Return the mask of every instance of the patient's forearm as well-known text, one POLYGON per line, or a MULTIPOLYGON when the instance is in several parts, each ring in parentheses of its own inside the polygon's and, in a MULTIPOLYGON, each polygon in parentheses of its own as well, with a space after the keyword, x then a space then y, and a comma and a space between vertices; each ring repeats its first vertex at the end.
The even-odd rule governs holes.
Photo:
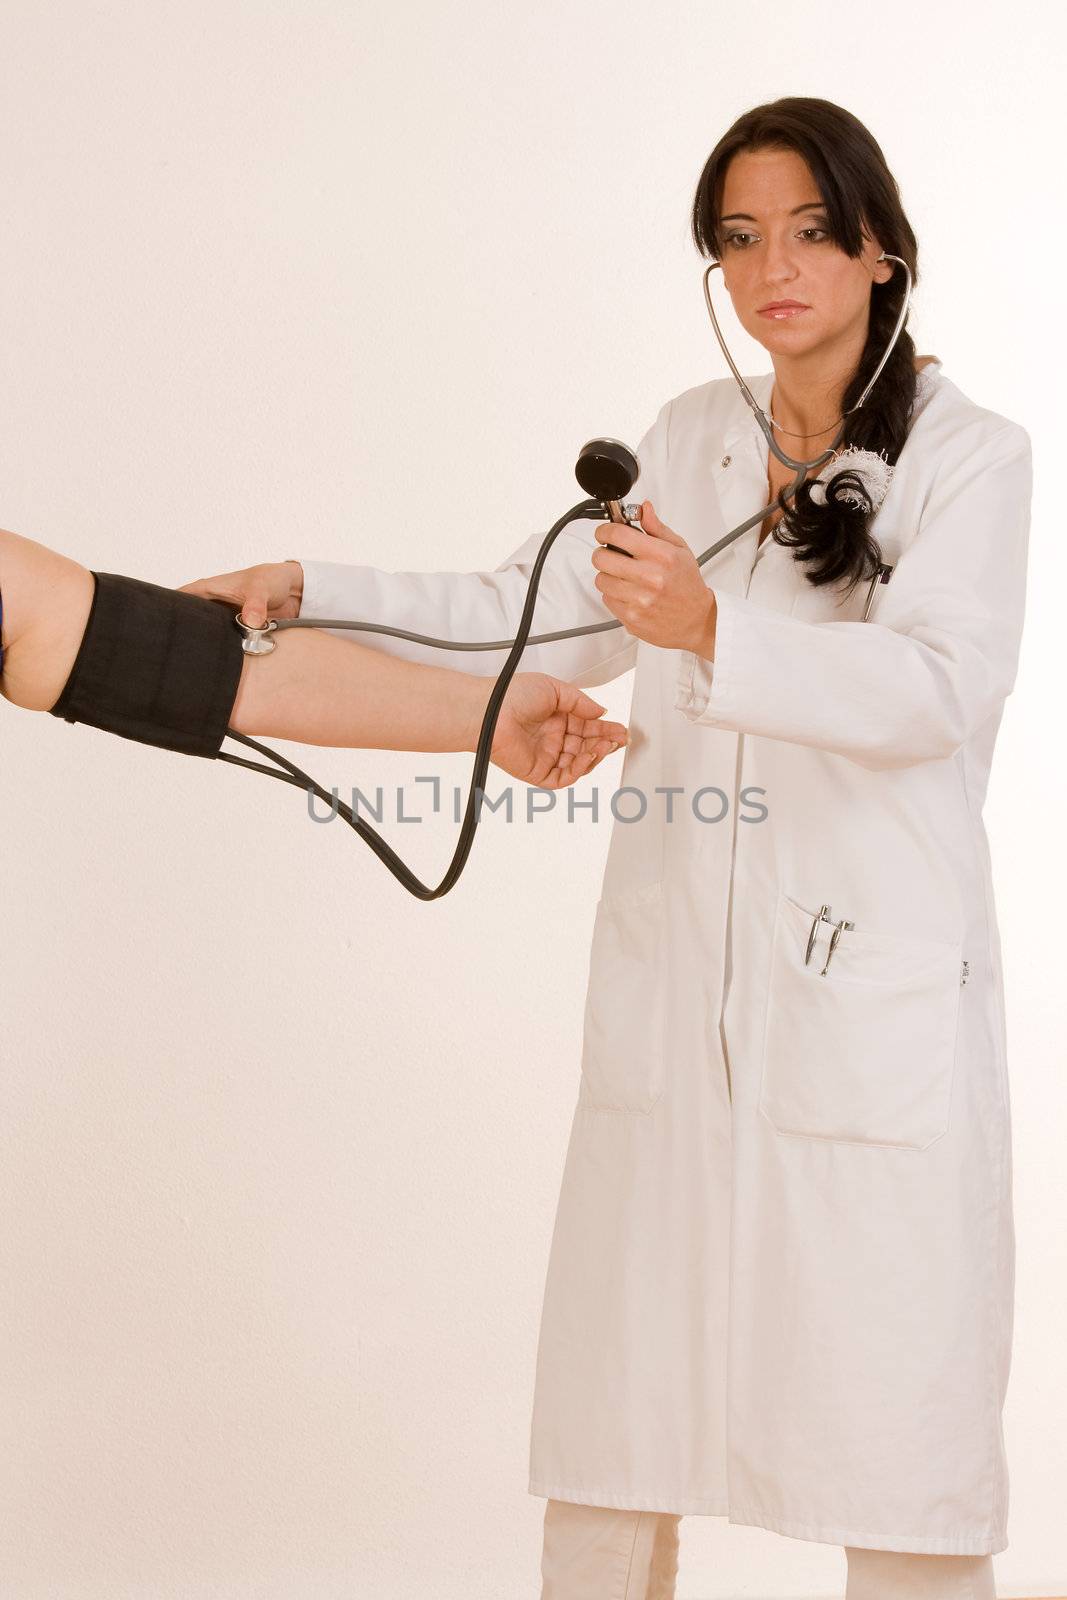
POLYGON ((415 664, 352 641, 313 629, 295 628, 273 634, 277 647, 268 655, 247 658, 230 724, 238 732, 267 735, 326 746, 428 751, 473 750, 494 680, 446 668, 415 664))
MULTIPOLYGON (((268 655, 245 657, 230 723, 236 731, 323 745, 432 751, 473 749, 493 682, 485 677, 406 662, 361 644, 313 629, 291 629, 275 635, 276 649, 268 655)), ((93 578, 89 569, 34 540, 0 529, 0 595, 3 601, 4 657, 0 691, 14 705, 48 712, 60 697, 78 654, 93 597, 93 578)))

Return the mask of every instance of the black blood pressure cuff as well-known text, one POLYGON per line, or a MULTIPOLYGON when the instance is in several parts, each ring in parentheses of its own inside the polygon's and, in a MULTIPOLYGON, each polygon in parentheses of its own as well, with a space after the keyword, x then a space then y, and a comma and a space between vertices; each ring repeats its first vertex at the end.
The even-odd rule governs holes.
POLYGON ((50 713, 71 722, 85 723, 129 739, 191 755, 215 759, 225 736, 245 659, 234 605, 181 592, 130 577, 94 572, 94 595, 81 646, 64 689, 50 713))

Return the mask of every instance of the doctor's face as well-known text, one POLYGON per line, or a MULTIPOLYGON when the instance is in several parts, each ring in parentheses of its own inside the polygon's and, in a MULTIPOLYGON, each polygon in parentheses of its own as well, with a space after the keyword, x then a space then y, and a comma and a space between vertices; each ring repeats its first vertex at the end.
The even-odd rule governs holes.
POLYGON ((737 153, 726 170, 721 206, 722 272, 736 313, 745 330, 772 354, 788 360, 821 351, 852 363, 866 341, 872 283, 888 281, 894 270, 893 262, 875 263, 883 247, 875 241, 865 241, 861 258, 853 259, 829 239, 820 192, 804 159, 793 150, 764 149, 737 153), (804 309, 775 308, 774 302, 795 302, 804 309))

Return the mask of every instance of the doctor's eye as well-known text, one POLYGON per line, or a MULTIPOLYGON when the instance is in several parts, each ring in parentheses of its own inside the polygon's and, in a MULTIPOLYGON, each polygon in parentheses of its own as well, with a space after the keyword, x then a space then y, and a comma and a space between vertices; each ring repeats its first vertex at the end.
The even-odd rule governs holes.
MULTIPOLYGON (((741 240, 750 240, 758 236, 741 230, 728 233, 724 241, 726 245, 740 249, 747 249, 749 245, 740 243, 741 240)), ((813 242, 822 242, 830 237, 827 229, 812 226, 801 230, 799 236, 812 235, 819 235, 813 242)))

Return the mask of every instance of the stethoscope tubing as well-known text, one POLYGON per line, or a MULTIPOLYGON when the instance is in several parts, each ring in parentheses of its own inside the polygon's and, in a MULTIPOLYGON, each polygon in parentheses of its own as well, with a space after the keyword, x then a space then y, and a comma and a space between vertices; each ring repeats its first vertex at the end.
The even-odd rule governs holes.
MULTIPOLYGON (((483 651, 505 649, 510 651, 493 687, 482 722, 466 809, 453 859, 437 887, 424 884, 382 838, 334 794, 329 794, 290 760, 247 735, 228 729, 226 734, 279 764, 272 768, 220 750, 217 757, 302 788, 332 806, 363 839, 410 893, 427 902, 447 894, 460 876, 473 843, 496 724, 509 685, 526 647, 607 631, 624 626, 619 619, 529 636, 542 568, 552 545, 567 523, 580 519, 604 520, 604 503, 585 499, 565 513, 544 537, 534 564, 516 636, 512 640, 462 641, 440 639, 384 624, 346 619, 297 618, 271 619, 262 630, 245 630, 248 653, 256 654, 274 647, 265 638, 266 633, 300 626, 383 634, 442 649, 483 651)), ((701 567, 796 494, 809 471, 832 458, 845 432, 846 419, 862 405, 885 364, 903 326, 911 296, 912 274, 900 257, 882 255, 902 264, 908 277, 907 290, 894 333, 877 368, 856 405, 843 418, 834 443, 811 461, 796 462, 779 447, 773 436, 773 424, 755 400, 733 360, 721 334, 710 293, 710 273, 722 264, 713 261, 704 274, 704 293, 712 325, 724 355, 776 458, 797 475, 781 496, 753 514, 696 558, 701 567)), ((892 570, 881 565, 871 583, 863 617, 868 617, 877 583, 892 570)), ((637 508, 629 507, 631 520, 637 508)))
POLYGON ((913 277, 907 262, 898 256, 883 251, 877 261, 892 261, 903 267, 907 281, 905 294, 892 335, 875 370, 857 401, 841 418, 841 427, 833 444, 811 461, 797 462, 781 449, 773 437, 773 421, 755 399, 732 357, 718 322, 710 289, 710 276, 717 269, 722 270, 722 262, 713 260, 703 274, 703 290, 709 317, 719 345, 734 377, 767 439, 770 450, 782 464, 799 475, 804 475, 814 467, 820 466, 834 454, 843 436, 847 419, 862 407, 886 364, 906 321, 912 295, 913 277))
MULTIPOLYGON (((774 438, 772 421, 759 405, 732 358, 717 319, 710 290, 710 276, 722 263, 712 261, 703 275, 704 296, 712 326, 727 363, 768 442, 768 446, 778 460, 796 474, 794 480, 783 492, 784 499, 791 500, 811 470, 822 466, 834 456, 842 440, 849 417, 861 408, 888 360, 906 320, 912 292, 913 276, 904 258, 884 252, 880 258, 903 266, 907 279, 907 287, 895 328, 881 359, 858 401, 843 417, 834 443, 810 461, 797 461, 784 452, 774 438)), ((383 624, 345 619, 274 619, 277 630, 308 625, 328 630, 353 630, 384 634, 441 649, 478 651, 510 649, 516 640, 463 641, 447 640, 383 624)), ((702 567, 737 539, 780 508, 777 498, 743 521, 696 558, 702 567)), ((606 631, 624 626, 619 619, 530 636, 526 646, 544 644, 606 631)), ((603 507, 600 501, 588 500, 568 511, 565 521, 588 517, 603 520, 603 507)), ((879 567, 869 591, 864 619, 868 616, 876 585, 884 569, 879 567)))

